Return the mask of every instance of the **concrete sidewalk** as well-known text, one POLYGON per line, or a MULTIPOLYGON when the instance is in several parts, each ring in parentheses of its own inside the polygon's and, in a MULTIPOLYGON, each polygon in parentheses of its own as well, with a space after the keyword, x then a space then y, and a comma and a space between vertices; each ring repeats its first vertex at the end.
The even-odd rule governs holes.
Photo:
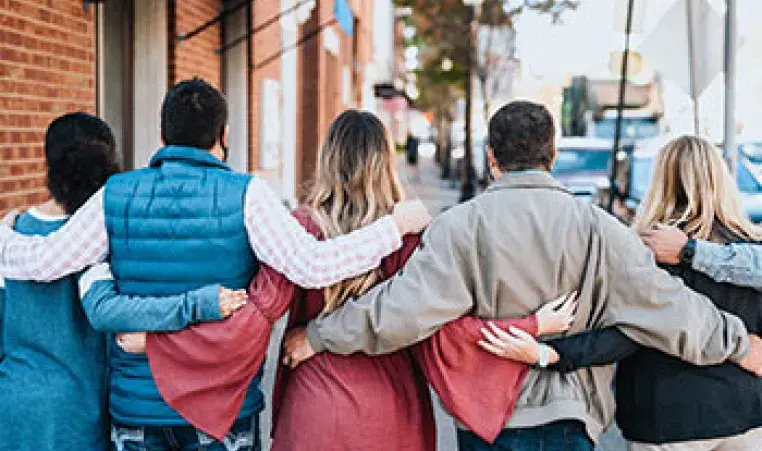
POLYGON ((419 198, 426 204, 431 214, 435 216, 458 203, 460 186, 458 181, 442 180, 440 176, 442 171, 432 158, 419 158, 419 164, 415 167, 408 165, 405 161, 404 156, 398 156, 397 161, 398 173, 405 190, 407 199, 419 198))

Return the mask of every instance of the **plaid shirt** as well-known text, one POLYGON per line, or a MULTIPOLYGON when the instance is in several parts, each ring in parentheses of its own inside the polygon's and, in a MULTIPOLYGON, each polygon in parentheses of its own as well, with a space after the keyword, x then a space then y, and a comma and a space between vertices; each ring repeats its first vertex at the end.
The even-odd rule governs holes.
MULTIPOLYGON (((402 243, 399 231, 392 217, 385 216, 369 226, 346 235, 325 241, 319 241, 300 226, 264 181, 254 177, 247 189, 244 208, 244 219, 251 248, 259 260, 284 275, 297 285, 307 288, 318 288, 328 286, 378 267, 384 257, 399 249, 402 243)), ((79 209, 61 229, 45 237, 20 235, 5 225, 0 225, 0 276, 13 279, 47 282, 78 272, 91 265, 102 262, 108 257, 109 247, 103 205, 103 189, 79 209)))

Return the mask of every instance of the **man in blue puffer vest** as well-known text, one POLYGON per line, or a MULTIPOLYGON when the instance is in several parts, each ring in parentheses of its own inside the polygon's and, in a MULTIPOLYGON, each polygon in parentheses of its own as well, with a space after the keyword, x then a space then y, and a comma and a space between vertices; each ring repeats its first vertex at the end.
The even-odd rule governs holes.
MULTIPOLYGON (((222 286, 243 290, 256 273, 259 260, 279 271, 296 283, 309 288, 327 286, 377 267, 382 258, 400 248, 402 234, 419 232, 431 219, 420 202, 401 203, 392 214, 353 234, 320 243, 300 227, 264 182, 252 176, 233 173, 226 164, 227 106, 223 95, 205 81, 195 79, 179 83, 166 95, 161 112, 161 133, 165 146, 156 153, 147 168, 112 176, 105 188, 86 203, 59 231, 45 237, 21 236, 0 225, 0 275, 21 280, 50 281, 108 259, 122 300, 134 297, 134 302, 87 311, 92 319, 104 329, 121 332, 143 329, 164 330, 181 328, 197 322, 220 320, 232 308, 221 300, 222 286), (190 292, 188 296, 157 297, 190 292), (157 305, 168 298, 174 305, 157 305)), ((110 407, 113 422, 112 439, 117 450, 236 450, 259 449, 257 413, 264 407, 258 377, 252 383, 237 422, 226 439, 218 443, 191 426, 161 398, 144 355, 129 354, 112 345, 110 407)))

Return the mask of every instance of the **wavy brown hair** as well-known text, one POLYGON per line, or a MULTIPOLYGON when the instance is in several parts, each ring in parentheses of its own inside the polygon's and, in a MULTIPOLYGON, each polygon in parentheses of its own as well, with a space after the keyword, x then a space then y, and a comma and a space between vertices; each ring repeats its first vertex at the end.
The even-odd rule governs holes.
MULTIPOLYGON (((394 207, 403 197, 403 192, 396 173, 394 153, 390 145, 384 125, 371 113, 348 109, 334 120, 321 150, 314 183, 307 197, 307 202, 325 238, 340 236, 361 228, 392 212, 394 207)), ((346 280, 325 289, 325 314, 342 305, 347 299, 363 294, 380 280, 380 271, 375 269, 354 278, 346 280)))
POLYGON ((682 226, 685 232, 694 238, 719 241, 737 240, 762 241, 762 228, 751 223, 743 210, 740 195, 734 180, 718 149, 705 139, 693 136, 683 136, 668 143, 660 152, 656 160, 654 175, 644 200, 642 210, 635 219, 634 228, 640 233, 661 224, 682 226))

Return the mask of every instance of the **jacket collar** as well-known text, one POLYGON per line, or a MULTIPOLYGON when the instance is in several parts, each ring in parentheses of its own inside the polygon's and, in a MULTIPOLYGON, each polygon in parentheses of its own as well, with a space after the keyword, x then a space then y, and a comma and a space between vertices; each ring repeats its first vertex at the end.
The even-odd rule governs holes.
POLYGON ((150 163, 150 167, 159 167, 164 163, 170 161, 177 161, 186 162, 192 165, 216 167, 221 169, 230 171, 231 169, 227 164, 219 160, 208 151, 196 148, 183 146, 170 145, 162 148, 157 151, 152 158, 150 163))
POLYGON ((572 193, 549 173, 544 171, 512 171, 504 174, 487 188, 486 192, 491 192, 506 189, 544 189, 560 191, 571 195, 572 193))

